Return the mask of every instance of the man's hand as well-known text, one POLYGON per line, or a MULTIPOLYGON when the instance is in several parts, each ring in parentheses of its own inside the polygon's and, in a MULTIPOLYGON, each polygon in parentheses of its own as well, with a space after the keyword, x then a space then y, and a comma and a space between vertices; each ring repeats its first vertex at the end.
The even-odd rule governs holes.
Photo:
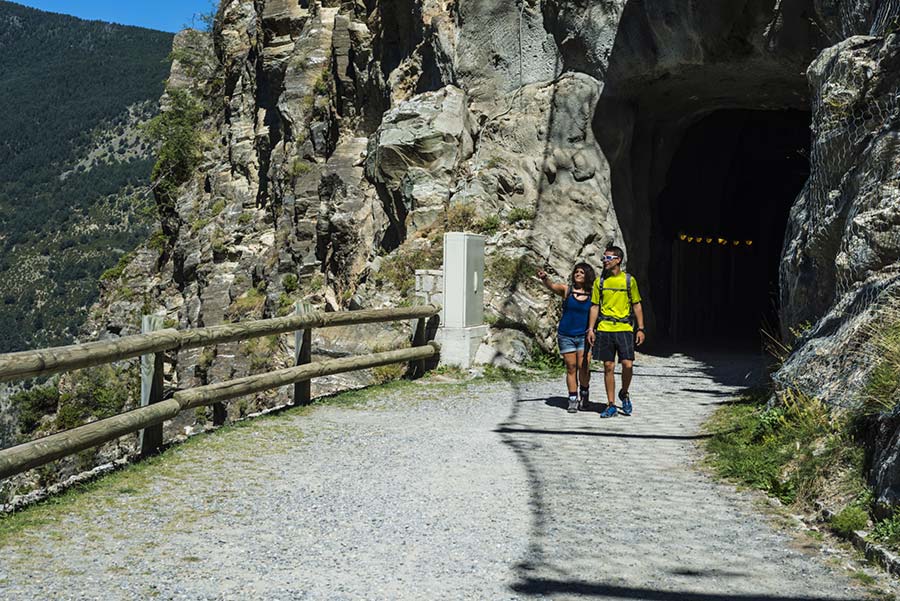
POLYGON ((645 335, 643 331, 638 331, 636 335, 636 345, 639 346, 643 343, 645 339, 645 335))
POLYGON ((536 273, 537 277, 542 281, 546 279, 547 277, 547 272, 542 269, 538 269, 536 273))
POLYGON ((586 338, 588 346, 593 346, 593 345, 595 341, 595 332, 593 328, 588 330, 587 334, 587 338, 586 338))

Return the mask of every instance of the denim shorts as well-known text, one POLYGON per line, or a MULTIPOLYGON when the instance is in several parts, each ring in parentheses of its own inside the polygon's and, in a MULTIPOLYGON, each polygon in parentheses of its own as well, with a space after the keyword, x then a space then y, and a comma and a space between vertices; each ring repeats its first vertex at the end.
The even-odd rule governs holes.
POLYGON ((585 335, 570 336, 558 334, 557 339, 558 341, 559 351, 561 355, 580 351, 584 351, 586 342, 585 335))

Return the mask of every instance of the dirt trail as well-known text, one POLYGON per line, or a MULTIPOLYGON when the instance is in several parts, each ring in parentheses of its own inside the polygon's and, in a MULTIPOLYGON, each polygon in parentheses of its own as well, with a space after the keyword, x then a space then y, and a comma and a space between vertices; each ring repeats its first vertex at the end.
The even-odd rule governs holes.
POLYGON ((73 502, 40 510, 41 522, 0 546, 0 598, 7 599, 522 599, 543 598, 758 601, 863 599, 864 593, 812 552, 799 548, 754 511, 751 496, 715 482, 696 469, 696 442, 703 418, 738 389, 751 364, 737 359, 719 368, 679 356, 641 360, 633 388, 635 416, 601 420, 596 413, 567 414, 557 380, 516 384, 503 381, 470 385, 424 384, 375 395, 356 407, 325 406, 257 420, 246 426, 192 441, 129 477, 115 476, 73 502))

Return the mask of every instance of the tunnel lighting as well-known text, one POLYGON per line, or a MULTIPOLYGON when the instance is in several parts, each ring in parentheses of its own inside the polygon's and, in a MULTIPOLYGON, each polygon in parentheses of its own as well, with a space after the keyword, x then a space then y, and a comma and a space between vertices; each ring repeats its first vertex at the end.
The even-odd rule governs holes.
POLYGON ((718 238, 717 240, 720 245, 725 245, 727 244, 727 240, 723 238, 718 238))
POLYGON ((703 238, 700 236, 699 236, 695 238, 696 243, 698 243, 699 244, 703 242, 703 238))
POLYGON ((707 244, 713 243, 712 242, 713 238, 706 238, 705 240, 707 244))
POLYGON ((740 245, 740 241, 739 240, 736 240, 732 241, 733 246, 735 246, 735 247, 740 245))
POLYGON ((693 236, 689 236, 685 239, 687 239, 687 242, 693 242, 694 238, 693 236))
POLYGON ((679 238, 681 241, 685 241, 687 237, 686 234, 682 233, 679 234, 679 238))
POLYGON ((751 246, 753 245, 753 241, 751 240, 746 240, 745 243, 747 246, 751 246))

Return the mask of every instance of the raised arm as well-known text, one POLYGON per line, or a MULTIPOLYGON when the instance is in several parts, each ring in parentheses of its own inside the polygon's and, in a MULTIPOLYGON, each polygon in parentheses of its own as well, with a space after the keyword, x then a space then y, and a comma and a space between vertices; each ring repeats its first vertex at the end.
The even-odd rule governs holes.
POLYGON ((550 281, 547 273, 543 270, 538 270, 536 274, 537 276, 545 287, 552 292, 560 296, 565 297, 567 286, 563 284, 550 281))

